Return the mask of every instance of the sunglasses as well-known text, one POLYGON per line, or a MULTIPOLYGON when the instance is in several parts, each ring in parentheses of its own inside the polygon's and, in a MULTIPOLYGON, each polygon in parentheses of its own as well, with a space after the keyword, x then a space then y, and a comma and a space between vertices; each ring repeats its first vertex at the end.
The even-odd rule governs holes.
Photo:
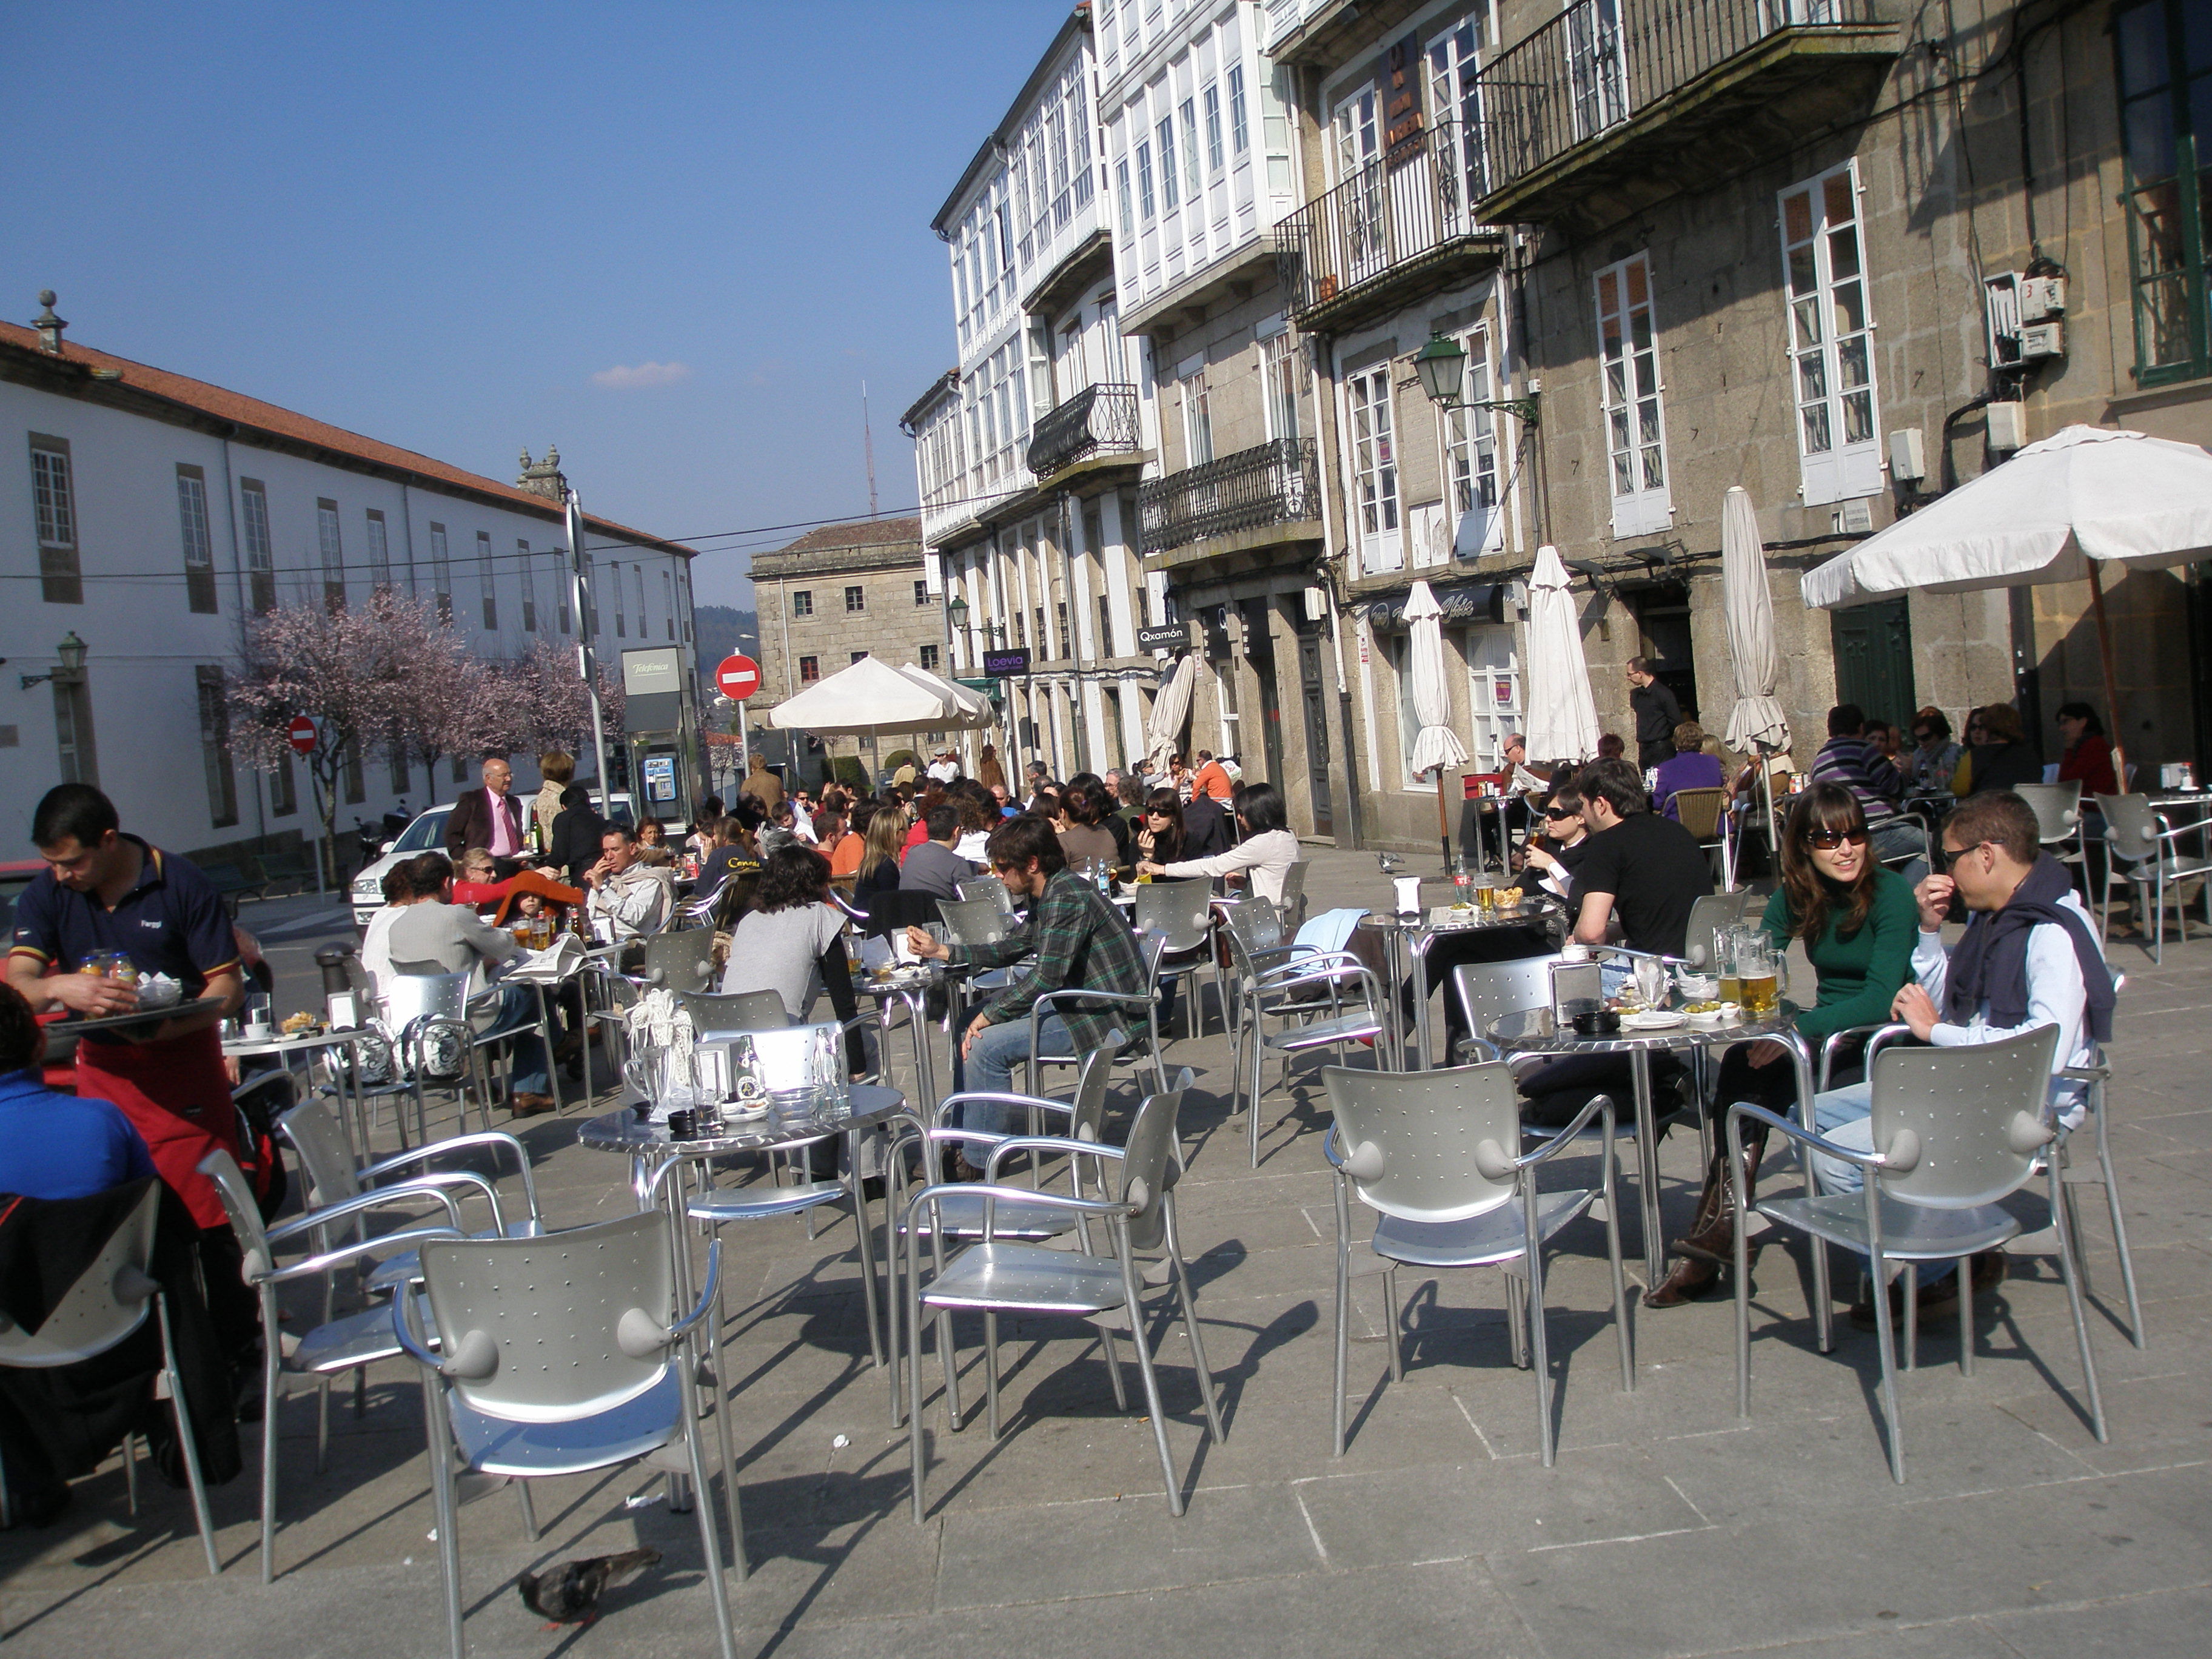
POLYGON ((1544 817, 1547 819, 1564 819, 1580 816, 1580 810, 1551 806, 1547 806, 1542 810, 1544 817))
POLYGON ((1917 729, 1911 733, 1917 741, 1925 742, 1932 738, 1936 735, 1932 730, 1917 729))
POLYGON ((1988 843, 1981 842, 1972 847, 1954 848, 1939 843, 1932 851, 1933 868, 1938 872, 1948 872, 1957 860, 1988 843))
POLYGON ((1814 849, 1832 851, 1848 843, 1853 846, 1865 846, 1869 839, 1869 832, 1863 828, 1848 830, 1826 830, 1812 831, 1805 838, 1807 845, 1814 849))

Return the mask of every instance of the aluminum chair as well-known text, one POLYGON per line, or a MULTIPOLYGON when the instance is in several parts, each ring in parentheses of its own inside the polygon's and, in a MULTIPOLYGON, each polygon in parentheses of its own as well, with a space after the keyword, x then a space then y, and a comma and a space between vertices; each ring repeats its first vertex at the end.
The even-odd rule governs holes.
MULTIPOLYGON (((998 944, 1012 933, 1011 901, 1003 883, 990 878, 988 889, 957 901, 939 900, 940 914, 951 943, 969 946, 998 944)), ((1012 982, 1016 970, 1010 968, 979 970, 968 976, 971 988, 981 991, 1000 989, 1012 982)), ((961 884, 963 895, 982 885, 979 881, 961 884)))
MULTIPOLYGON (((2163 936, 2168 889, 2193 879, 2200 882, 2208 925, 2212 925, 2212 859, 2184 855, 2179 848, 2179 837, 2205 833, 2202 823, 2186 823, 2177 829, 2152 808, 2143 794, 2094 797, 2107 824, 2107 860, 2100 907, 2100 937, 2109 940, 2109 910, 2114 878, 2128 880, 2149 903, 2153 924, 2154 961, 2162 963, 2163 936)), ((2186 943, 2185 920, 2179 934, 2186 943)))
POLYGON ((1766 898, 1747 890, 1703 896, 1694 899, 1686 927, 1683 960, 1699 973, 1711 973, 1715 963, 1715 936, 1720 929, 1747 924, 1763 911, 1766 898))
POLYGON ((1292 864, 1285 871, 1278 905, 1284 916, 1287 927, 1293 933, 1304 923, 1307 912, 1305 881, 1310 862, 1301 859, 1292 864))
POLYGON ((2087 884, 2080 781, 2071 780, 2049 784, 2021 784, 2014 789, 2029 805, 2036 816, 2039 845, 2061 862, 2082 870, 2084 888, 2087 884))
POLYGON ((1472 1049, 1487 1050, 1486 1058, 1498 1060, 1504 1055, 1486 1034, 1504 1016, 1547 1006, 1550 1000, 1551 965, 1564 959, 1558 952, 1493 963, 1464 962, 1453 966, 1448 983, 1467 1023, 1468 1032, 1449 1058, 1456 1065, 1472 1049))
MULTIPOLYGON (((445 1616, 453 1659, 465 1659, 456 1474, 467 1472, 526 1481, 592 1472, 645 1459, 671 1475, 688 1474, 696 1490, 696 1514, 721 1656, 734 1659, 733 1634, 693 1383, 701 1364, 696 1331, 719 1300, 720 1243, 709 1246, 705 1284, 695 1307, 676 1318, 672 1221, 658 1209, 534 1239, 441 1240, 423 1246, 423 1292, 398 1296, 385 1320, 398 1345, 422 1367, 445 1616), (453 1334, 434 1353, 417 1323, 425 1301, 440 1332, 453 1334)), ((725 1499, 737 1510, 734 1472, 724 1463, 725 1499)), ((739 1577, 747 1571, 741 1535, 733 1540, 739 1577)))
MULTIPOLYGON (((1016 1137, 993 1148, 990 1174, 1006 1156, 1017 1152, 1053 1152, 1099 1161, 1100 1179, 1114 1190, 1111 1199, 1042 1193, 996 1183, 927 1187, 907 1206, 907 1328, 910 1351, 917 1349, 923 1312, 980 1311, 985 1316, 988 1428, 993 1440, 999 1435, 997 1317, 1005 1312, 1091 1319, 1098 1324, 1118 1406, 1127 1408, 1112 1334, 1122 1319, 1136 1351, 1170 1513, 1182 1516, 1185 1505, 1168 1444, 1152 1354, 1143 1327, 1143 1284, 1135 1261, 1139 1253, 1160 1251, 1171 1267, 1211 1435, 1218 1445, 1224 1435, 1180 1243, 1168 1166, 1182 1096, 1180 1090, 1152 1094, 1139 1106, 1125 1148, 1055 1137, 1016 1137), (1054 1206, 1103 1224, 1109 1235, 1110 1254, 1065 1250, 997 1237, 994 1211, 1002 1203, 1054 1206), (924 1282, 917 1221, 921 1213, 954 1197, 983 1199, 985 1237, 942 1265, 924 1282)), ((908 1368, 913 1517, 918 1525, 924 1519, 926 1465, 919 1364, 908 1368)))
POLYGON ((647 986, 682 993, 706 991, 712 976, 713 933, 702 927, 653 934, 641 941, 641 963, 635 977, 647 986))
MULTIPOLYGON (((139 1333, 151 1310, 157 1321, 161 1346, 161 1373, 167 1386, 198 1528, 210 1577, 221 1573, 200 1460, 175 1352, 167 1293, 149 1274, 162 1183, 149 1179, 138 1200, 69 1287, 55 1298, 35 1332, 0 1314, 0 1368, 43 1370, 68 1366, 106 1354, 139 1333)), ((0 1469, 0 1524, 13 1526, 17 1520, 3 1471, 0 1469)), ((135 1447, 126 1437, 123 1453, 133 1510, 137 1501, 135 1447)))
MULTIPOLYGON (((1165 954, 1159 973, 1161 980, 1180 981, 1189 994, 1187 1031, 1194 1038, 1203 1035, 1202 1010, 1197 981, 1197 969, 1214 962, 1212 954, 1212 884, 1202 879, 1157 878, 1133 887, 1133 925, 1139 933, 1163 935, 1165 954)), ((1218 1003, 1224 1000, 1218 963, 1213 973, 1218 1003)))
POLYGON ((1562 1228, 1602 1202, 1624 1393, 1633 1389, 1633 1364, 1619 1225, 1610 1097, 1598 1095, 1551 1144, 1521 1156, 1518 1098, 1509 1070, 1499 1062, 1440 1070, 1390 1074, 1332 1066, 1322 1071, 1334 1120, 1323 1149, 1335 1176, 1336 1250, 1334 1455, 1344 1455, 1351 1280, 1379 1274, 1385 1280, 1391 1380, 1403 1381, 1397 1268, 1503 1267, 1515 1364, 1531 1364, 1536 1384, 1542 1462, 1549 1468, 1554 1461, 1542 1248, 1562 1228), (1601 1188, 1541 1192, 1537 1172, 1595 1117, 1604 1150, 1601 1188), (1370 1241, 1353 1244, 1349 1199, 1352 1193, 1378 1216, 1370 1241))
MULTIPOLYGON (((335 1106, 327 1101, 310 1099, 279 1117, 276 1127, 299 1155, 310 1184, 313 1209, 346 1203, 377 1188, 389 1176, 413 1184, 441 1186, 461 1198, 492 1188, 493 1231, 473 1237, 535 1237, 544 1231, 528 1152, 512 1134, 496 1131, 468 1133, 424 1145, 357 1169, 348 1147, 335 1106), (477 1167, 478 1153, 495 1171, 510 1158, 520 1176, 521 1214, 499 1203, 495 1178, 477 1167), (431 1167, 440 1159, 468 1159, 459 1170, 431 1167)), ((416 1255, 412 1250, 386 1257, 365 1279, 363 1288, 372 1292, 389 1291, 419 1276, 416 1255)), ((363 1217, 352 1228, 356 1237, 368 1237, 363 1217)))
MULTIPOLYGON (((489 1103, 477 1063, 474 1030, 468 1020, 469 974, 410 974, 398 971, 383 978, 383 1034, 390 1044, 397 1078, 389 1094, 410 1093, 416 1103, 418 1137, 428 1141, 426 1089, 435 1088, 454 1094, 465 1124, 469 1093, 477 1094, 483 1128, 491 1128, 489 1103)), ((406 1134, 395 1109, 395 1123, 404 1146, 406 1134)))
POLYGON ((982 901, 989 902, 1000 916, 1011 920, 1016 911, 1012 896, 1002 879, 994 876, 981 876, 957 883, 961 901, 969 902, 982 901))
POLYGON ((770 990, 730 994, 680 991, 676 994, 678 1006, 690 1016, 696 1035, 702 1039, 759 1030, 784 1028, 792 1024, 779 993, 770 990))
POLYGON ((1042 1040, 1042 1024, 1066 1002, 1092 1011, 1102 1006, 1112 1008, 1143 1010, 1147 1046, 1130 1050, 1126 1033, 1116 1059, 1152 1062, 1157 1088, 1162 1092, 1168 1091, 1164 1056, 1158 1024, 1158 990, 1160 966, 1165 953, 1164 935, 1147 934, 1139 946, 1146 978, 1146 990, 1142 993, 1117 993, 1079 988, 1042 993, 1033 1000, 1029 1014, 1028 1079, 1033 1093, 1042 1094, 1041 1078, 1042 1066, 1081 1066, 1085 1055, 1074 1052, 1045 1051, 1042 1040))
POLYGON ((213 1182, 244 1258, 243 1278, 258 1293, 264 1348, 261 1541, 262 1582, 274 1582, 278 1405, 289 1386, 313 1382, 321 1395, 317 1467, 322 1467, 327 1450, 327 1382, 331 1377, 398 1355, 389 1310, 380 1304, 350 1316, 330 1320, 295 1334, 297 1346, 286 1352, 276 1297, 279 1285, 323 1276, 382 1253, 412 1249, 430 1239, 463 1237, 459 1205, 447 1185, 415 1182, 369 1192, 345 1202, 310 1210, 264 1230, 252 1188, 228 1153, 216 1150, 202 1160, 198 1170, 213 1182), (445 1225, 412 1225, 397 1232, 327 1246, 331 1235, 349 1231, 356 1218, 390 1205, 427 1203, 444 1208, 445 1225), (276 1266, 273 1246, 304 1236, 317 1241, 315 1254, 286 1266, 276 1266))
POLYGON ((1223 908, 1241 1009, 1232 1033, 1231 1112, 1242 1103, 1247 1112, 1251 1167, 1259 1165, 1260 1109, 1267 1091, 1264 1066, 1269 1054, 1281 1055, 1286 1073, 1292 1055, 1312 1049, 1334 1047, 1341 1060, 1344 1044, 1379 1036, 1386 1030, 1382 990, 1371 970, 1348 952, 1324 952, 1284 943, 1280 915, 1270 902, 1257 898, 1223 908), (1347 991, 1358 993, 1359 1011, 1348 1013, 1344 1006, 1347 991), (1289 1023, 1271 1036, 1264 1028, 1269 1016, 1289 1023))
MULTIPOLYGON (((1904 1266, 1908 1343, 1917 1333, 1917 1263, 1958 1261, 1960 1370, 1971 1375, 1974 1359, 1973 1297, 1967 1258, 2001 1247, 2021 1234, 2021 1223, 1998 1203, 2045 1170, 2060 1270, 2068 1292, 2095 1437, 2109 1439, 2081 1292, 2059 1160, 2045 1155, 2057 1133, 2045 1120, 2058 1028, 2045 1024, 1996 1042, 1960 1048, 1881 1048, 1870 1058, 1872 1152, 1843 1146, 1801 1125, 1746 1102, 1728 1108, 1727 1137, 1734 1190, 1743 1190, 1742 1124, 1747 1116, 1788 1138, 1802 1150, 1858 1166, 1866 1175, 1863 1192, 1756 1200, 1753 1208, 1770 1221, 1807 1234, 1814 1244, 1814 1316, 1822 1352, 1831 1346, 1824 1244, 1832 1243, 1867 1258, 1871 1279, 1889 1463, 1895 1481, 1905 1480, 1895 1381, 1896 1357, 1887 1291, 1890 1264, 1904 1266)), ((1749 1417, 1750 1367, 1747 1235, 1741 1206, 1734 1235, 1739 1416, 1749 1417)))

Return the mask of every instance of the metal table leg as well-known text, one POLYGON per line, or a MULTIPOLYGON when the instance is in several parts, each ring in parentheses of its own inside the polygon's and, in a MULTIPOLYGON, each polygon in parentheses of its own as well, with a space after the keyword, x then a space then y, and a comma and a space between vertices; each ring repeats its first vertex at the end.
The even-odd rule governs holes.
MULTIPOLYGON (((873 1364, 881 1370, 887 1361, 880 1329, 879 1303, 869 1211, 860 1170, 860 1132, 848 1128, 845 1134, 849 1192, 856 1228, 859 1259, 863 1281, 864 1304, 873 1364)), ((890 1201, 887 1179, 885 1200, 888 1212, 890 1201)))
POLYGON ((1652 1097, 1650 1049, 1639 1044, 1630 1050, 1638 1154, 1638 1176, 1644 1260, 1648 1273, 1647 1286, 1659 1284, 1662 1276, 1664 1251, 1657 1167, 1658 1143, 1652 1097))
MULTIPOLYGON (((1413 1069, 1425 1071, 1431 1068, 1428 1049, 1429 1001, 1431 992, 1426 969, 1426 954, 1434 935, 1408 939, 1406 947, 1411 960, 1411 972, 1413 988, 1413 1049, 1417 1060, 1413 1069)), ((1401 1054, 1401 1068, 1405 1070, 1404 1055, 1401 1054)))

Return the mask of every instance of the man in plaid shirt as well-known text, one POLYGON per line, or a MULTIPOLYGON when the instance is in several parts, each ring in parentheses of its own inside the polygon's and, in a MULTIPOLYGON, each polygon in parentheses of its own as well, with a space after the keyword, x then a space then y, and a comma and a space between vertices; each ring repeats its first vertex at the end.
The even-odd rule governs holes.
MULTIPOLYGON (((1029 1055, 1029 1011, 1044 993, 1078 988, 1141 995, 1148 988, 1136 936, 1121 912, 1091 884, 1067 869, 1058 836, 1047 820, 1027 814, 1004 822, 991 836, 987 848, 992 867, 1017 900, 1030 902, 1025 926, 997 945, 948 947, 919 928, 908 929, 908 941, 916 954, 987 969, 1009 965, 1035 952, 1032 967, 975 1014, 963 1039, 967 1087, 973 1091, 1008 1092, 1012 1066, 1029 1055)), ((1058 1003, 1040 1025, 1040 1054, 1085 1054, 1143 1011, 1127 1005, 1058 1003)), ((1011 1132, 1013 1110, 1004 1107, 969 1108, 963 1127, 988 1133, 1011 1132)))

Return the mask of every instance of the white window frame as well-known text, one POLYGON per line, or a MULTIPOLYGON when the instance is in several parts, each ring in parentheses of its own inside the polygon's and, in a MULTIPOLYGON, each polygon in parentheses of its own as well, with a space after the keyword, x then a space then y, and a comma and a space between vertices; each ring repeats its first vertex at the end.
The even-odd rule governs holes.
POLYGON ((388 532, 384 515, 380 510, 368 509, 365 514, 366 538, 373 591, 386 591, 391 588, 391 579, 388 532))
POLYGON ((1194 467, 1215 459, 1206 368, 1202 366, 1180 379, 1180 413, 1182 419, 1185 467, 1194 467))
POLYGON ((1790 338, 1789 367, 1800 454, 1802 501, 1808 507, 1877 494, 1883 483, 1880 404, 1861 186, 1855 158, 1778 193, 1778 221, 1790 338), (1838 198, 1849 209, 1849 217, 1838 217, 1838 198), (1792 211, 1802 201, 1803 216, 1793 224, 1792 211))
POLYGON ((1246 155, 1249 148, 1249 127, 1244 93, 1243 65, 1231 65, 1227 75, 1231 121, 1231 146, 1234 155, 1240 159, 1246 155))
POLYGON ((214 559, 204 475, 196 468, 188 472, 179 466, 177 477, 183 560, 187 571, 212 572, 214 559))
POLYGON ((1664 386, 1658 351, 1652 276, 1647 252, 1641 252, 1594 272, 1592 295, 1596 316, 1602 424, 1607 437, 1613 535, 1617 539, 1644 536, 1665 529, 1672 522, 1671 469, 1665 441, 1664 386), (1640 282, 1642 299, 1632 297, 1640 282), (1639 313, 1644 333, 1636 332, 1639 313))
POLYGON ((1345 379, 1348 429, 1349 509, 1360 551, 1360 568, 1365 574, 1399 570, 1404 564, 1403 512, 1395 440, 1393 363, 1387 359, 1345 379))
POLYGON ((1140 217, 1145 224, 1151 225, 1158 215, 1150 144, 1148 140, 1140 142, 1135 146, 1140 217))
POLYGON ((240 480, 241 527, 247 571, 254 593, 253 606, 258 612, 275 606, 273 542, 269 519, 265 486, 255 479, 240 480))
POLYGON ((77 546, 70 453, 65 451, 33 443, 31 447, 37 539, 41 549, 73 551, 77 546))
MULTIPOLYGON (((1452 519, 1454 557, 1470 561, 1503 550, 1504 543, 1503 489, 1498 476, 1498 410, 1462 408, 1438 411, 1442 468, 1446 493, 1446 507, 1452 519)), ((1467 355, 1462 400, 1473 404, 1493 398, 1494 369, 1487 325, 1478 324, 1455 338, 1467 355)))
POLYGON ((1467 666, 1474 770, 1495 771, 1504 769, 1504 737, 1524 731, 1523 682, 1513 624, 1477 624, 1464 630, 1461 641, 1462 656, 1467 666), (1507 697, 1502 702, 1498 696, 1502 684, 1507 697))
POLYGON ((1224 170, 1226 155, 1222 129, 1219 90, 1217 84, 1208 83, 1203 90, 1205 130, 1208 173, 1218 178, 1224 170))
POLYGON ((1304 411, 1310 384, 1307 357, 1286 327, 1261 340, 1263 406, 1267 435, 1272 441, 1294 441, 1309 432, 1312 424, 1304 411))
POLYGON ((477 560, 479 574, 483 625, 487 631, 496 631, 498 628, 495 572, 490 532, 480 531, 477 534, 477 560))
POLYGON ((1180 205, 1180 176, 1177 166, 1173 114, 1171 111, 1155 123, 1154 133, 1160 164, 1161 204, 1163 216, 1175 213, 1180 205))
POLYGON ((527 539, 518 538, 516 543, 519 574, 520 618, 524 632, 537 632, 536 588, 532 557, 527 539))

